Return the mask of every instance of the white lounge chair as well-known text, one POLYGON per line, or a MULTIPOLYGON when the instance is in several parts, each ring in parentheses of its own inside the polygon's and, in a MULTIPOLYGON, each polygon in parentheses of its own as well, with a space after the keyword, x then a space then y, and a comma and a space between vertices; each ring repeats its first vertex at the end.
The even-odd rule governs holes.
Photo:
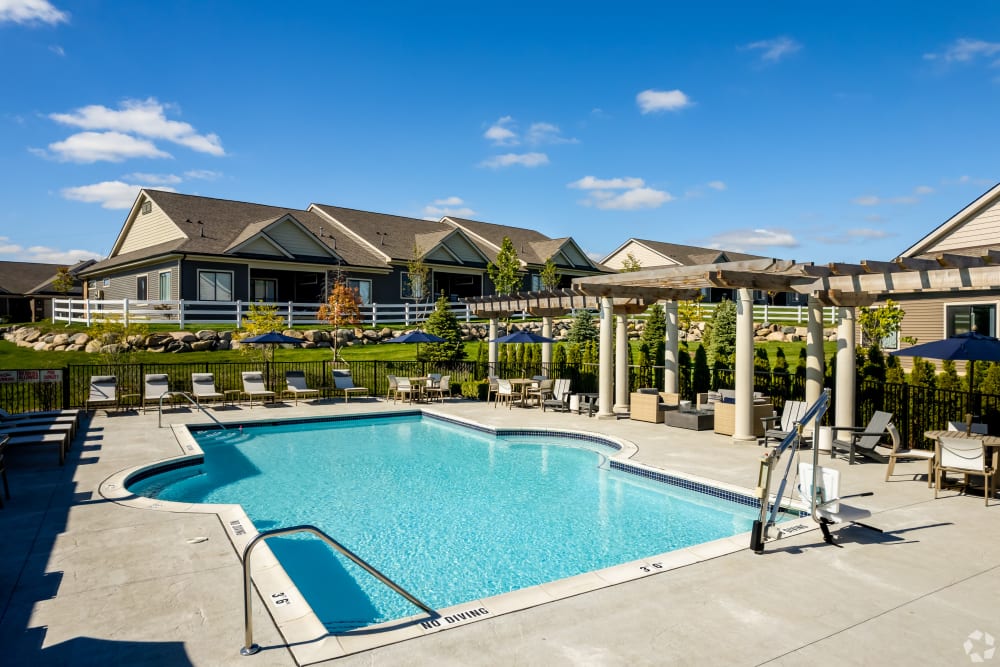
POLYGON ((510 410, 515 400, 519 402, 523 401, 523 392, 514 389, 512 383, 506 379, 498 379, 498 392, 494 403, 494 407, 501 402, 506 402, 510 410))
POLYGON ((423 387, 419 385, 414 385, 409 378, 398 377, 397 384, 393 400, 394 404, 397 398, 401 398, 402 400, 412 402, 420 399, 423 393, 423 387))
POLYGON ((145 413, 148 405, 152 402, 159 409, 161 403, 161 399, 165 394, 169 398, 171 393, 169 387, 169 376, 166 374, 146 374, 144 378, 143 413, 145 413))
MULTIPOLYGON (((870 529, 881 532, 881 530, 859 522, 871 516, 871 511, 844 504, 839 493, 839 470, 817 466, 817 481, 814 491, 813 480, 813 465, 809 463, 798 463, 798 492, 802 502, 809 504, 815 495, 816 508, 814 517, 819 523, 826 543, 833 544, 833 538, 829 531, 829 525, 840 523, 856 523, 870 529)), ((871 495, 871 493, 864 493, 845 497, 853 497, 871 495)))
POLYGON ((88 397, 86 401, 86 406, 88 410, 101 408, 102 407, 106 409, 117 406, 118 401, 117 396, 117 383, 116 376, 91 376, 88 397))
POLYGON ((320 393, 318 389, 308 388, 304 371, 298 370, 286 371, 286 382, 287 392, 294 396, 296 406, 299 397, 308 398, 314 398, 318 397, 320 393))
POLYGON ((199 408, 202 401, 216 401, 225 399, 225 395, 217 390, 215 386, 214 377, 214 373, 192 373, 192 393, 199 408))
POLYGON ((266 398, 274 401, 276 396, 275 392, 268 390, 264 384, 263 373, 259 371, 246 371, 241 373, 244 394, 248 396, 250 403, 250 407, 252 410, 254 397, 260 398, 262 404, 266 398))
POLYGON ((348 402, 350 395, 367 395, 369 391, 367 387, 363 387, 354 385, 350 370, 342 369, 333 369, 332 373, 334 382, 334 394, 339 392, 344 394, 345 402, 348 402))

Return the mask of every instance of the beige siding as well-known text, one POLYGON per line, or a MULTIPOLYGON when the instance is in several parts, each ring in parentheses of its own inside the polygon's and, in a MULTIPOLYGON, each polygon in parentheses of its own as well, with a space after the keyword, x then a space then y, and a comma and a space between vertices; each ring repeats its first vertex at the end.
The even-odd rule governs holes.
POLYGON ((463 237, 459 235, 455 234, 446 239, 444 245, 462 261, 467 262, 479 263, 483 262, 483 258, 480 252, 463 237))
POLYGON ((239 248, 239 251, 248 253, 286 258, 288 257, 279 251, 273 244, 259 237, 239 248))
POLYGON ((323 256, 330 253, 297 225, 287 221, 267 229, 266 234, 282 247, 294 256, 323 256))
POLYGON ((426 255, 425 258, 427 261, 431 261, 453 263, 456 259, 443 248, 439 247, 432 252, 426 255))
POLYGON ((132 222, 120 247, 117 254, 122 254, 159 244, 170 240, 186 238, 184 232, 168 218, 164 212, 153 202, 151 202, 151 212, 143 215, 141 208, 132 222))
POLYGON ((179 282, 180 280, 178 268, 174 266, 167 269, 161 269, 150 272, 150 286, 149 293, 150 297, 159 300, 179 300, 179 282), (159 294, 160 276, 164 271, 169 272, 170 276, 170 293, 166 295, 159 294))
POLYGON ((1000 245, 1000 198, 978 213, 925 252, 931 253, 951 251, 966 248, 993 245, 1000 245))
POLYGON ((621 269, 624 262, 630 252, 638 260, 642 268, 648 268, 678 265, 671 261, 639 244, 633 243, 629 243, 624 247, 608 259, 605 264, 611 268, 616 269, 621 269))
POLYGON ((570 265, 580 267, 589 265, 589 260, 578 251, 572 244, 567 242, 561 249, 561 253, 565 256, 570 265))

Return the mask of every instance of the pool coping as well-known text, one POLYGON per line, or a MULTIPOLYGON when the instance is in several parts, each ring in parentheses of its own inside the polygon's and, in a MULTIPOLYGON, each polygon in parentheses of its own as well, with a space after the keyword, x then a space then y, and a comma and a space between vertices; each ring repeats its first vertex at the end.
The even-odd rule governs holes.
MULTIPOLYGON (((751 533, 747 532, 646 558, 436 610, 437 618, 419 614, 339 634, 331 634, 320 621, 264 541, 255 547, 250 566, 252 583, 295 660, 302 666, 324 661, 434 633, 651 576, 740 551, 749 547, 751 533)), ((568 428, 512 428, 494 427, 429 408, 421 408, 399 412, 350 414, 333 417, 243 420, 240 425, 341 421, 420 415, 498 435, 550 434, 604 444, 614 451, 606 456, 609 467, 674 485, 716 490, 715 496, 754 499, 754 490, 685 473, 660 469, 630 460, 639 450, 632 441, 610 435, 568 428)), ((199 464, 205 455, 190 431, 212 429, 212 424, 175 424, 170 427, 183 454, 120 470, 102 482, 98 492, 107 500, 127 507, 176 513, 215 514, 241 563, 245 547, 259 533, 241 505, 184 503, 152 499, 127 492, 127 484, 146 473, 159 473, 165 469, 199 464)), ((785 525, 782 533, 803 532, 817 528, 805 519, 785 525)))

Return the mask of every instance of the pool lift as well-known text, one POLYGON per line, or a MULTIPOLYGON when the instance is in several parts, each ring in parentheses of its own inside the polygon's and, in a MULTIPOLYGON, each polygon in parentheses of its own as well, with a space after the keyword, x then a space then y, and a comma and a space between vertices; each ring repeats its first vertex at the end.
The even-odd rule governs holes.
MULTIPOLYGON (((818 427, 830 404, 830 390, 825 388, 818 400, 810 405, 800 421, 795 422, 795 428, 776 446, 761 457, 757 493, 760 503, 760 516, 754 522, 751 534, 751 548, 756 554, 764 553, 764 544, 799 532, 806 527, 801 524, 794 524, 783 530, 776 526, 777 515, 780 510, 789 477, 793 475, 794 452, 802 443, 804 426, 814 421, 814 434, 818 434, 818 427), (769 503, 772 472, 786 451, 793 452, 789 457, 774 500, 769 503)), ((808 497, 810 516, 820 525, 825 543, 834 544, 828 525, 835 523, 849 522, 880 532, 882 530, 858 521, 871 515, 869 511, 841 504, 842 497, 837 494, 838 473, 834 470, 821 468, 818 464, 818 439, 813 437, 812 464, 800 464, 801 474, 813 476, 809 484, 799 483, 802 494, 808 497)), ((872 496, 873 492, 863 492, 849 497, 872 496)))

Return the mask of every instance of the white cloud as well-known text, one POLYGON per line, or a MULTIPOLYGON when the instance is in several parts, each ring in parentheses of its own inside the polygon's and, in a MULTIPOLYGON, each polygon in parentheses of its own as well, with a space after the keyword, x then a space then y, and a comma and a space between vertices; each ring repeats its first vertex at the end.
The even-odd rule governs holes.
POLYGON ((925 185, 919 185, 914 188, 912 195, 906 195, 890 197, 883 197, 869 194, 856 197, 850 201, 854 204, 861 206, 875 206, 884 204, 907 205, 917 204, 920 200, 920 197, 935 192, 932 187, 925 185))
MULTIPOLYGON (((66 199, 90 203, 100 203, 103 209, 129 209, 133 204, 140 190, 144 186, 117 181, 103 182, 84 186, 72 187, 61 190, 60 194, 66 199)), ((172 192, 176 189, 159 185, 156 189, 172 192)))
POLYGON ((560 128, 553 124, 545 122, 536 122, 531 125, 526 135, 527 142, 534 145, 541 144, 557 144, 578 143, 577 139, 562 136, 560 128))
POLYGON ((893 204, 915 204, 919 201, 918 197, 914 196, 898 196, 887 199, 888 203, 893 204))
POLYGON ((65 51, 62 46, 56 45, 52 45, 48 47, 50 51, 61 57, 65 57, 65 51))
POLYGON ((821 234, 816 237, 816 241, 826 244, 845 245, 857 245, 860 241, 877 240, 888 238, 894 235, 884 230, 869 228, 855 228, 844 231, 831 234, 821 234))
POLYGON ((930 194, 934 192, 934 188, 925 185, 921 185, 914 188, 914 194, 919 195, 925 195, 930 194))
POLYGON ((722 181, 718 180, 714 180, 707 183, 707 187, 711 189, 719 191, 723 191, 727 189, 726 184, 722 181))
POLYGON ((503 146, 515 145, 519 143, 519 139, 517 133, 510 128, 515 124, 511 116, 504 116, 499 119, 485 131, 484 137, 492 141, 494 145, 503 146))
POLYGON ((222 177, 222 173, 217 171, 201 169, 203 170, 189 170, 183 173, 184 178, 191 180, 216 180, 222 177))
POLYGON ((872 195, 864 195, 852 199, 851 202, 860 206, 875 206, 883 202, 878 196, 872 195))
POLYGON ((141 182, 145 185, 172 185, 181 183, 183 179, 177 175, 171 174, 156 174, 135 172, 122 177, 123 179, 141 182))
POLYGON ((27 24, 44 23, 52 25, 69 21, 69 14, 56 8, 47 0, 0 0, 0 23, 11 22, 21 24, 27 24))
POLYGON ((132 158, 169 158, 171 155, 158 149, 152 142, 117 132, 82 132, 72 135, 63 141, 53 143, 48 146, 50 153, 40 149, 32 149, 33 153, 47 157, 52 155, 60 161, 66 162, 89 163, 100 161, 120 162, 132 158))
POLYGON ((780 228, 770 229, 758 228, 756 229, 738 229, 715 235, 710 240, 710 247, 719 248, 736 251, 742 251, 748 248, 774 247, 793 248, 801 245, 791 232, 780 228))
POLYGON ((865 220, 872 222, 878 223, 887 221, 887 218, 884 216, 876 214, 870 214, 865 216, 865 220))
POLYGON ((432 205, 441 206, 460 206, 464 204, 464 201, 460 198, 456 196, 452 196, 446 198, 434 200, 432 205))
POLYGON ((770 63, 776 63, 789 55, 801 50, 802 46, 800 43, 786 36, 782 36, 773 39, 757 41, 747 44, 743 48, 747 50, 751 50, 760 51, 761 60, 770 63))
POLYGON ((524 166, 529 168, 544 165, 549 163, 548 156, 544 153, 530 152, 518 154, 516 153, 511 153, 495 156, 482 162, 481 166, 493 168, 501 168, 516 165, 524 166))
POLYGON ((1000 42, 988 42, 983 40, 964 38, 959 38, 949 46, 941 53, 928 53, 923 56, 925 60, 940 60, 946 63, 964 63, 971 62, 980 58, 991 58, 1000 54, 1000 42))
POLYGON ((25 247, 12 241, 7 237, 0 237, 0 260, 11 261, 23 261, 71 265, 86 259, 99 259, 103 254, 93 251, 78 249, 60 250, 45 246, 37 246, 25 247))
POLYGON ((145 100, 125 100, 119 109, 113 109, 100 105, 91 105, 80 108, 70 113, 53 113, 48 116, 56 122, 88 130, 107 130, 119 133, 128 133, 150 138, 166 140, 189 148, 195 151, 222 157, 225 153, 218 136, 214 134, 198 134, 189 123, 167 119, 165 106, 152 97, 145 100))
POLYGON ((847 235, 856 239, 880 239, 890 237, 889 233, 883 230, 867 228, 856 228, 847 231, 847 235))
POLYGON ((663 111, 676 111, 691 105, 692 103, 687 95, 680 90, 660 91, 649 89, 639 93, 636 97, 636 101, 642 114, 663 111))
POLYGON ((423 212, 425 219, 437 220, 444 216, 471 217, 475 215, 476 211, 465 205, 466 203, 460 197, 454 196, 434 200, 431 204, 424 207, 423 212))
POLYGON ((645 185, 644 179, 631 177, 605 179, 600 179, 589 175, 567 185, 568 187, 579 189, 590 190, 629 189, 641 187, 645 185))

